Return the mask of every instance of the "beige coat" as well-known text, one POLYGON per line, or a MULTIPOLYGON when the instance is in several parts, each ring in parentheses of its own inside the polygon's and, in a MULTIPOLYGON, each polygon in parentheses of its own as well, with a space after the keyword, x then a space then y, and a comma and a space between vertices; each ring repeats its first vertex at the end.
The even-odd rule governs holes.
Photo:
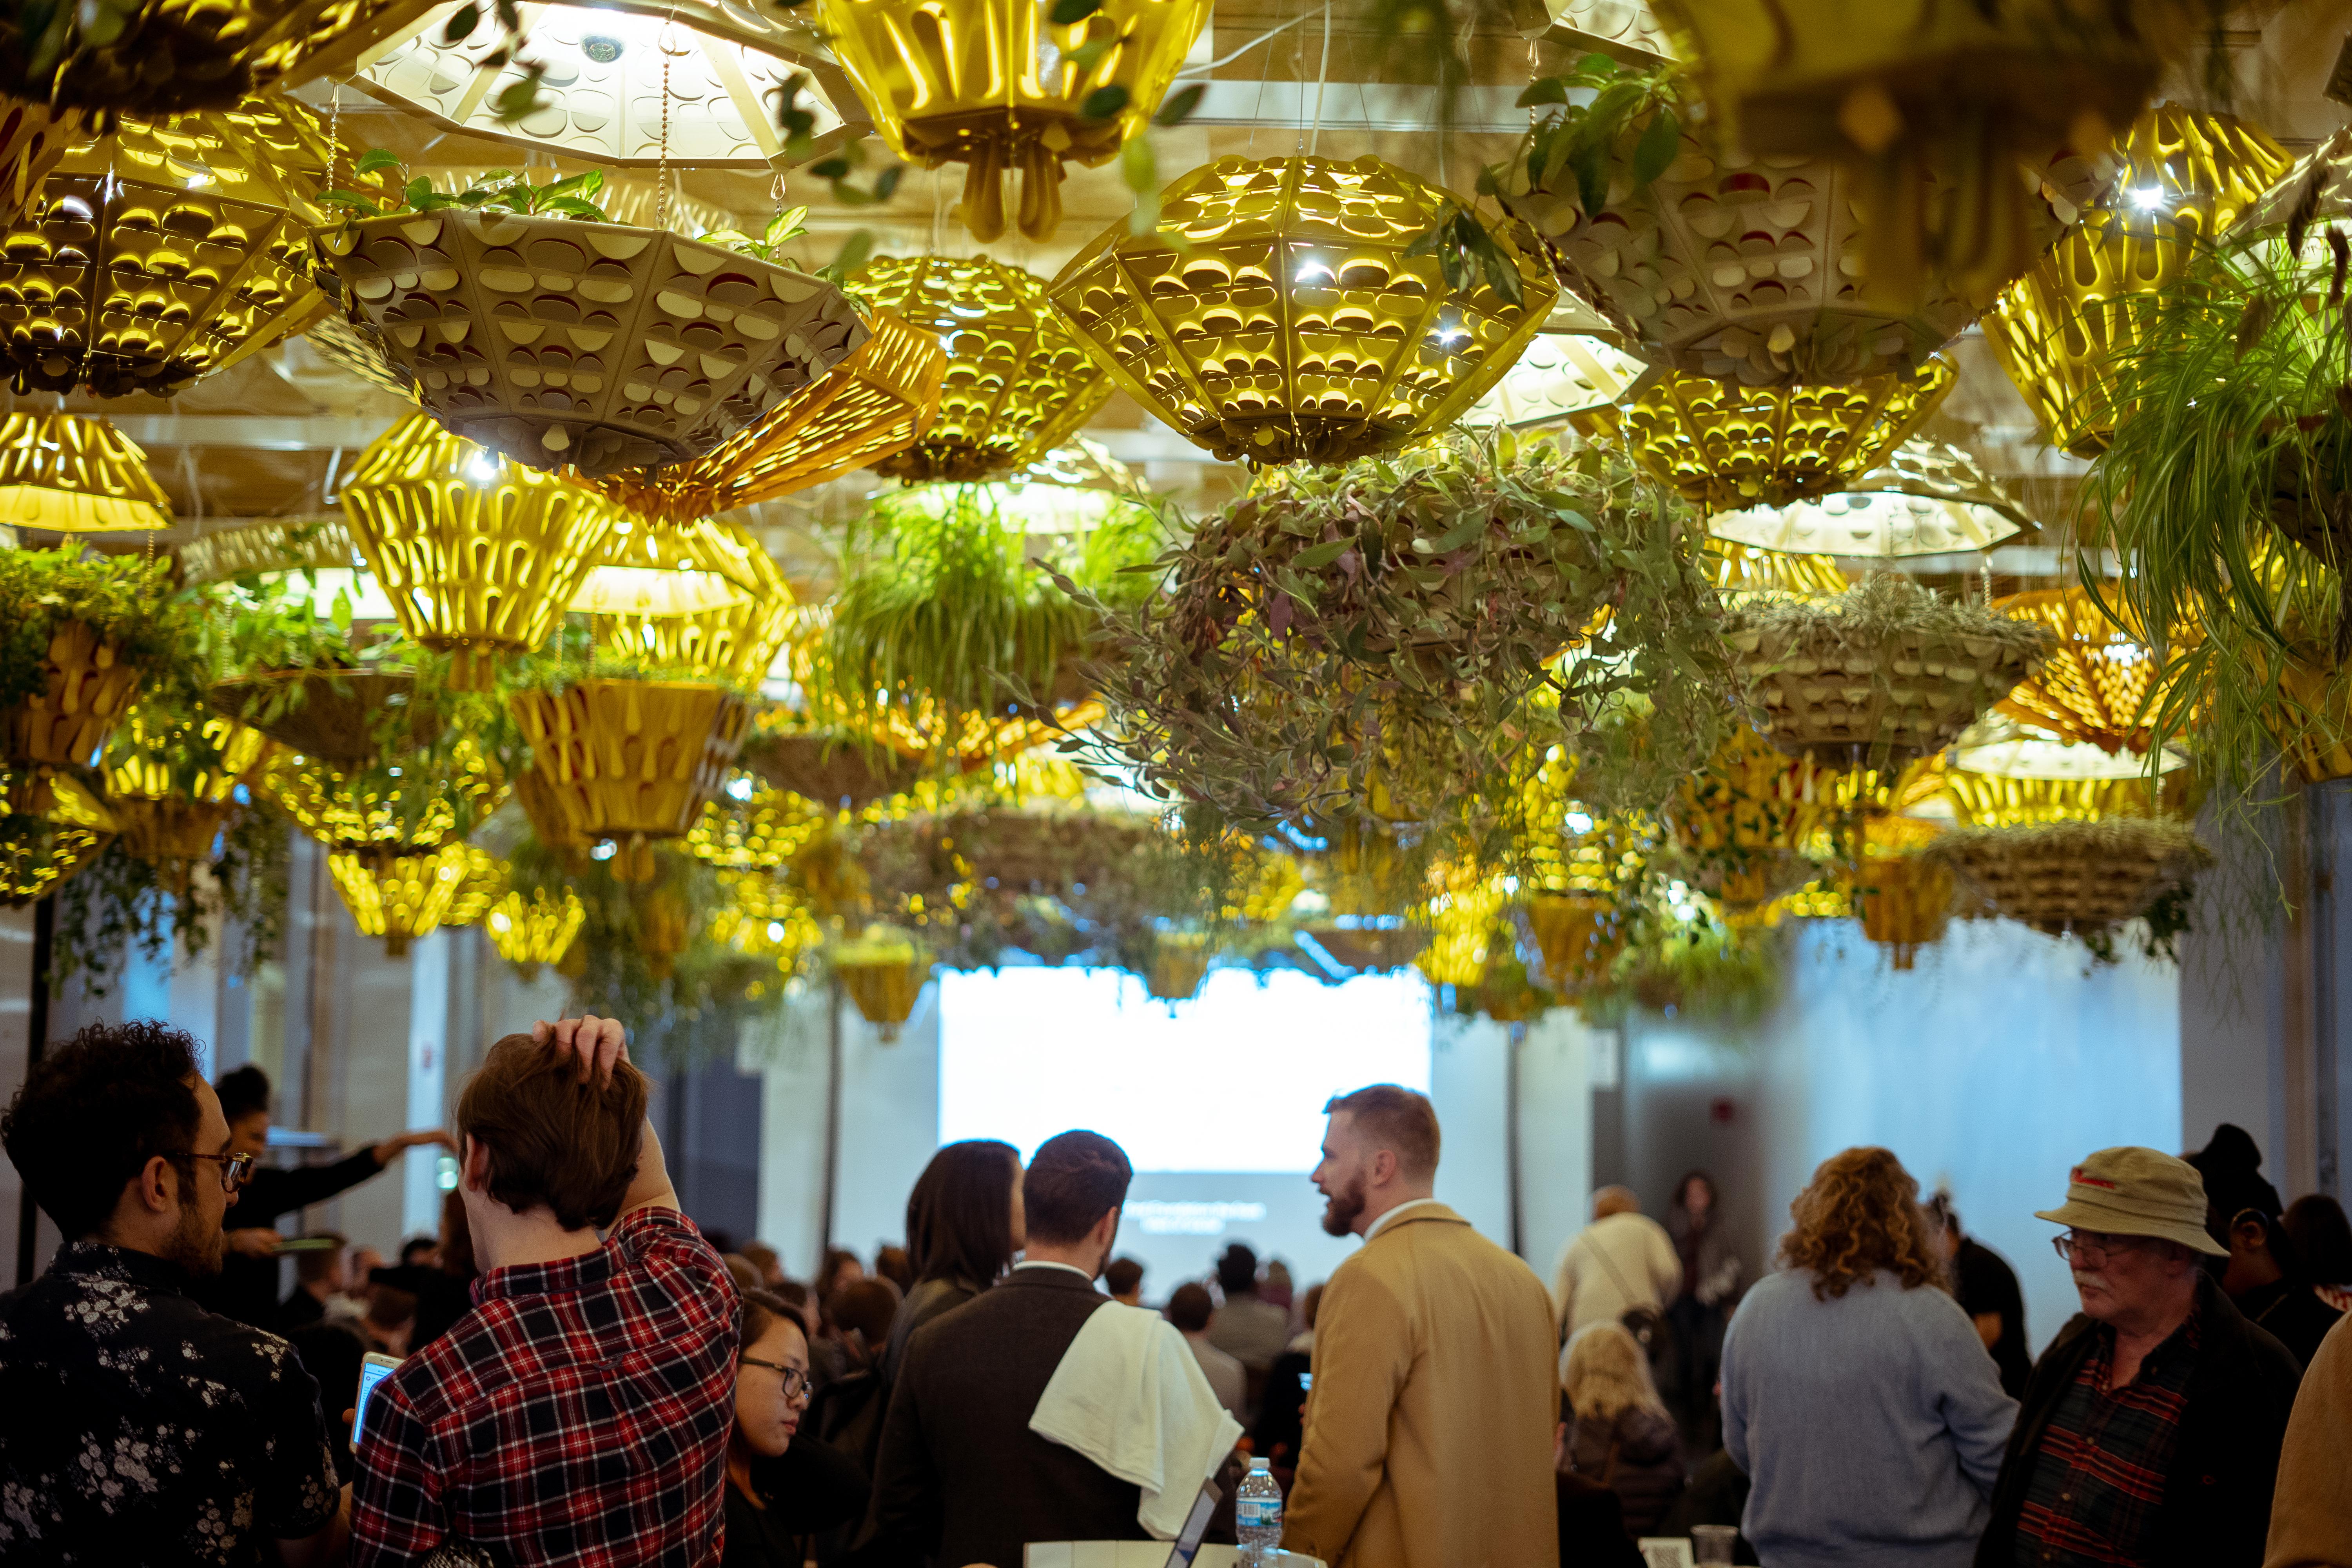
POLYGON ((1285 1549, 1321 1558, 1337 1568, 1558 1568, 1553 1442, 1559 1413, 1550 1304, 1547 1289, 1526 1263, 1484 1238, 1450 1208, 1432 1204, 1398 1214, 1331 1276, 1318 1310, 1300 1464, 1286 1510, 1285 1549))
POLYGON ((2352 1331, 2349 1316, 2328 1332, 2304 1374, 2286 1429, 2270 1519, 2264 1568, 2348 1568, 2352 1563, 2352 1331))

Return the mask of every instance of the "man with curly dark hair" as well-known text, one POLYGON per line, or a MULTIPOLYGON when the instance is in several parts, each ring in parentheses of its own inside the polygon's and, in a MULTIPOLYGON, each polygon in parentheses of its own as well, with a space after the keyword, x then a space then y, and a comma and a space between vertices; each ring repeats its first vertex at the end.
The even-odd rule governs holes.
POLYGON ((0 1297, 0 1559, 17 1565, 65 1562, 233 1565, 340 1561, 347 1520, 316 1385, 284 1340, 202 1310, 188 1291, 222 1267, 223 1223, 247 1167, 214 1089, 201 1079, 193 1039, 159 1022, 90 1026, 41 1058, 0 1121, 0 1142, 35 1197, 68 1240, 33 1284, 0 1297))
POLYGON ((1854 1147, 1824 1162, 1791 1205, 1792 1228, 1780 1243, 1780 1269, 1756 1283, 1732 1317, 1721 1357, 1725 1449, 1753 1482, 1743 1527, 1760 1558, 1777 1568, 1841 1568, 1866 1558, 1881 1568, 1968 1568, 1989 1514, 1989 1500, 2017 1409, 1971 1321, 1953 1298, 1912 1177, 1889 1150, 1854 1147))

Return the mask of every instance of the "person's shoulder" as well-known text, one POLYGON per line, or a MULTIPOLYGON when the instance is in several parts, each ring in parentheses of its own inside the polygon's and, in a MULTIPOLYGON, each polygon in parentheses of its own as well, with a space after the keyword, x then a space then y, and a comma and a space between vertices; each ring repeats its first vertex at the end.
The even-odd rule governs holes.
POLYGON ((723 1259, 690 1218, 678 1210, 659 1205, 646 1205, 625 1213, 607 1235, 606 1241, 634 1263, 644 1264, 658 1260, 688 1266, 699 1271, 728 1278, 723 1259))
POLYGON ((410 1353, 385 1377, 380 1391, 393 1393, 417 1420, 431 1426, 476 1405, 520 1379, 529 1359, 520 1354, 522 1338, 515 1302, 504 1298, 492 1298, 474 1307, 432 1342, 410 1353))

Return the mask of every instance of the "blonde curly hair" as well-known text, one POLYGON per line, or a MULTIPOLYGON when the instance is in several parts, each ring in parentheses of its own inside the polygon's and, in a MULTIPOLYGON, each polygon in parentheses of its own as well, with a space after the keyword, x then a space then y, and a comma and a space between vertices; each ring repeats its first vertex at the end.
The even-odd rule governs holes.
POLYGON ((1879 1269, 1894 1271, 1906 1289, 1926 1285, 1949 1289, 1946 1266, 1931 1238, 1931 1229, 1918 1205, 1918 1184, 1891 1151, 1874 1147, 1849 1148, 1822 1163, 1790 1208, 1794 1227, 1780 1240, 1780 1256, 1784 1264, 1811 1271, 1816 1299, 1841 1297, 1855 1283, 1870 1283, 1879 1269))
POLYGON ((1627 1408, 1667 1413, 1653 1379, 1646 1352, 1632 1333, 1617 1322, 1602 1321, 1582 1328, 1563 1346, 1559 1365, 1562 1390, 1577 1419, 1608 1425, 1627 1408))

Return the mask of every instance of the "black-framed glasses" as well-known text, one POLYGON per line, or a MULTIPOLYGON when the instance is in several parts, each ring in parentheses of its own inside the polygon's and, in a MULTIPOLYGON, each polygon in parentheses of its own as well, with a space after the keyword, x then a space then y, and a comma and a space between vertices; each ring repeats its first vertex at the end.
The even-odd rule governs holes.
POLYGON ((2093 1268, 2102 1267, 2111 1255, 2137 1250, 2152 1238, 2071 1231, 2052 1237, 2054 1252, 2072 1266, 2079 1265, 2093 1268))
POLYGON ((257 1156, 250 1152, 212 1154, 192 1152, 180 1152, 166 1158, 204 1160, 220 1163, 222 1186, 225 1192, 236 1193, 250 1174, 257 1156))
POLYGON ((805 1369, 744 1356, 740 1358, 741 1364, 764 1368, 778 1372, 781 1375, 782 1393, 788 1401, 803 1400, 813 1393, 811 1376, 805 1369))

